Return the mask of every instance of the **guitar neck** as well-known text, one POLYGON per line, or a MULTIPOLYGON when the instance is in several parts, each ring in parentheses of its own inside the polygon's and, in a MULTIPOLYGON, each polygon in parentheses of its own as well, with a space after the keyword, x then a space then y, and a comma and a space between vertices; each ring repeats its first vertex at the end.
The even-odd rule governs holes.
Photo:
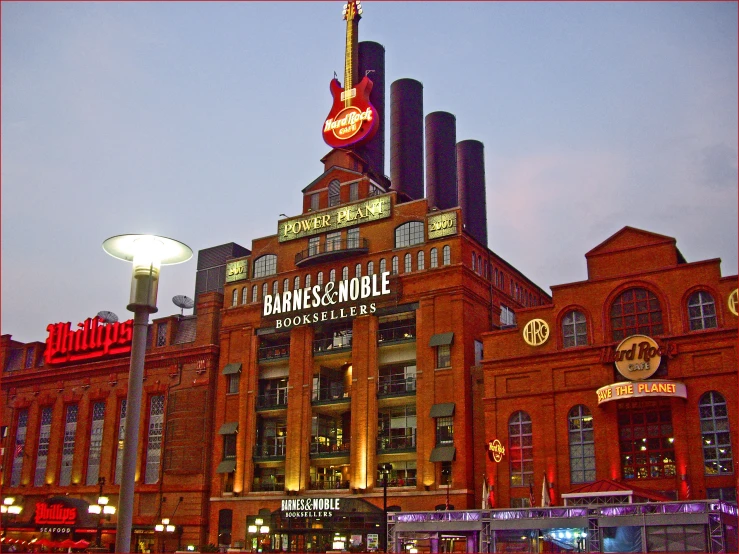
POLYGON ((351 98, 348 92, 353 88, 357 81, 358 59, 358 17, 347 19, 346 40, 345 65, 344 87, 345 95, 345 103, 347 107, 351 105, 351 98))

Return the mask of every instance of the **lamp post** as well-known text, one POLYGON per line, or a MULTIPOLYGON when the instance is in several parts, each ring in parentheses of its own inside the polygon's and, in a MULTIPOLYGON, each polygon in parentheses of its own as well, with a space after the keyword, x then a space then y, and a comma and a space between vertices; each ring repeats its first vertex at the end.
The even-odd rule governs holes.
POLYGON ((392 470, 393 465, 389 463, 379 464, 378 468, 383 477, 383 523, 382 527, 383 531, 383 551, 387 553, 387 492, 388 476, 392 470))
MULTIPOLYGON (((256 536, 256 552, 263 552, 262 541, 261 535, 265 535, 265 539, 267 539, 270 532, 270 528, 268 525, 264 525, 264 520, 261 518, 256 518, 253 524, 248 525, 248 533, 256 536)), ((255 544, 252 541, 252 551, 254 551, 255 544)))
POLYGON ((5 497, 0 507, 0 538, 4 539, 6 532, 6 518, 10 516, 15 516, 21 513, 24 508, 20 505, 15 503, 17 498, 13 497, 5 497))
POLYGON ((168 238, 151 235, 116 235, 103 242, 105 252, 116 258, 133 263, 130 298, 127 310, 134 312, 134 319, 127 401, 127 416, 124 434, 122 468, 116 532, 116 553, 129 553, 130 549, 134 496, 136 460, 143 382, 143 375, 149 314, 157 311, 156 303, 160 269, 161 265, 169 265, 185 262, 192 257, 192 250, 181 242, 168 238))
POLYGON ((450 509, 450 495, 451 473, 451 467, 442 467, 442 475, 446 477, 447 484, 446 499, 445 509, 448 510, 450 509))
MULTIPOLYGON (((106 519, 109 519, 111 515, 116 513, 116 508, 109 505, 109 498, 103 495, 103 488, 106 481, 104 477, 98 478, 99 492, 97 500, 97 504, 91 504, 88 508, 88 513, 100 515, 103 514, 106 519)), ((96 533, 96 546, 101 548, 102 526, 102 518, 98 518, 96 533)))

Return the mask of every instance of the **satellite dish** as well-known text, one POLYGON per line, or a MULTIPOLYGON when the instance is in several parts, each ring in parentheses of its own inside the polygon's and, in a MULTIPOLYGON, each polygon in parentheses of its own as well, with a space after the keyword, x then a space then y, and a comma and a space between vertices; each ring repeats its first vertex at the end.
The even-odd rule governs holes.
POLYGON ((106 323, 113 323, 118 322, 118 316, 114 313, 110 311, 101 311, 97 313, 97 317, 104 321, 106 323))
POLYGON ((194 300, 184 295, 177 295, 172 298, 173 303, 177 306, 181 308, 181 315, 183 315, 185 309, 192 309, 194 306, 194 300))

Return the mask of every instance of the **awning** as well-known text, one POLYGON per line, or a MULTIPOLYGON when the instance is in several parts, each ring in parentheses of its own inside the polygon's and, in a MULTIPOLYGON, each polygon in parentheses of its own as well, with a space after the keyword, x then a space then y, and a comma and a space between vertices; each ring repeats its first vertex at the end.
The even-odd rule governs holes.
POLYGON ((236 460, 224 460, 219 463, 216 472, 219 473, 230 473, 235 471, 236 464, 236 460))
POLYGON ((455 407, 455 403, 443 403, 439 404, 436 404, 431 407, 430 417, 434 418, 443 417, 451 417, 454 415, 455 407))
POLYGON ((453 342, 454 332, 447 332, 449 333, 444 333, 433 335, 430 340, 429 345, 431 347, 443 345, 448 345, 453 342))
POLYGON ((226 375, 233 374, 241 372, 242 363, 228 363, 224 368, 222 372, 223 375, 226 375))
POLYGON ((222 425, 219 430, 218 434, 223 435, 234 434, 238 432, 238 422, 227 422, 222 425))
POLYGON ((436 446, 432 451, 430 457, 430 462, 452 462, 455 458, 456 448, 453 446, 436 446))

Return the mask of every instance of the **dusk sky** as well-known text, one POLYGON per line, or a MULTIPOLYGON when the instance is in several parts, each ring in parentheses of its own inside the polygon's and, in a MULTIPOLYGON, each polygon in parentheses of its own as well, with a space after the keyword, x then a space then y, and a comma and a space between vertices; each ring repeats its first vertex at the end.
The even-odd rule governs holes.
MULTIPOLYGON (((320 133, 332 102, 328 85, 335 72, 343 79, 345 25, 341 16, 342 2, 3 2, 1 15, 2 171, 2 333, 24 342, 46 340, 48 323, 81 321, 105 309, 126 320, 131 266, 105 254, 100 244, 111 235, 149 232, 175 238, 197 250, 233 241, 249 249, 254 238, 276 234, 279 214, 298 215, 303 207, 301 190, 324 171, 320 160, 329 150, 320 133)), ((366 0, 358 37, 385 46, 387 108, 391 82, 408 77, 424 83, 424 114, 443 110, 456 115, 457 140, 476 139, 485 145, 489 247, 542 288, 587 279, 584 254, 626 225, 673 237, 688 262, 721 257, 723 276, 737 274, 737 2, 520 2, 375 2, 366 0)), ((162 268, 158 317, 180 312, 170 301, 175 294, 194 296, 196 258, 185 264, 162 268)), ((386 146, 389 151, 389 116, 386 112, 386 146)))

